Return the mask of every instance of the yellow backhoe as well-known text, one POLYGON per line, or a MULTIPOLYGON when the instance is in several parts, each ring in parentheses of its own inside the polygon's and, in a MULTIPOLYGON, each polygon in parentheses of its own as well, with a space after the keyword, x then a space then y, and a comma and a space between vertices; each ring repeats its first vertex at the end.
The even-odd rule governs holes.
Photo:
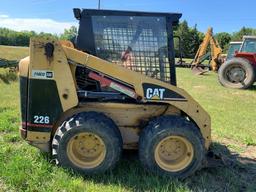
POLYGON ((219 67, 223 62, 222 51, 221 47, 219 45, 218 41, 214 38, 213 33, 213 29, 211 26, 206 33, 203 41, 199 47, 199 48, 192 62, 192 72, 195 74, 199 75, 203 74, 209 70, 202 69, 206 66, 202 64, 205 60, 209 59, 209 64, 210 64, 209 68, 213 71, 217 72, 217 71, 219 67), (209 50, 208 48, 210 44, 210 51, 207 50, 209 50))

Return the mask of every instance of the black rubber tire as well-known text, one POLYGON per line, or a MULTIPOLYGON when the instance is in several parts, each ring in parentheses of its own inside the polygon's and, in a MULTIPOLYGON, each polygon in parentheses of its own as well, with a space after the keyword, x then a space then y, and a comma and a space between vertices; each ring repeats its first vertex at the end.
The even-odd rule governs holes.
POLYGON ((53 139, 52 146, 52 154, 54 159, 56 163, 66 168, 70 168, 79 173, 88 175, 101 173, 106 171, 112 169, 119 160, 121 156, 123 144, 121 135, 119 130, 115 123, 109 118, 102 113, 92 112, 83 112, 75 115, 71 118, 65 121, 57 130, 53 139), (90 132, 95 134, 101 138, 105 145, 106 149, 106 154, 103 162, 94 168, 87 168, 79 167, 72 163, 68 157, 67 152, 67 145, 69 140, 75 135, 82 132, 90 132))
POLYGON ((253 67, 248 60, 241 58, 233 58, 223 63, 225 64, 222 64, 218 72, 218 77, 220 84, 226 87, 231 88, 242 89, 246 89, 253 85, 256 76, 255 75, 255 71, 253 67), (227 77, 227 69, 233 65, 238 65, 245 71, 246 75, 246 77, 244 81, 240 83, 234 83, 230 81, 227 77))
POLYGON ((175 178, 183 179, 189 176, 201 168, 205 157, 204 141, 197 127, 193 123, 182 117, 174 116, 164 116, 155 119, 149 123, 147 127, 145 127, 141 133, 139 140, 139 157, 142 164, 146 169, 154 173, 164 176, 175 178), (161 168, 157 163, 154 156, 154 152, 156 148, 157 144, 165 138, 172 135, 180 136, 186 138, 192 145, 194 152, 194 156, 191 162, 187 167, 180 171, 174 172, 167 171, 161 168))

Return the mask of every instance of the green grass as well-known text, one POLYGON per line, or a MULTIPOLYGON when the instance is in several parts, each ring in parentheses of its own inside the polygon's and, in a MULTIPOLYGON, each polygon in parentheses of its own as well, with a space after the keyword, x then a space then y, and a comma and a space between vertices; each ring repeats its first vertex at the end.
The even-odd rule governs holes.
POLYGON ((28 47, 20 47, 8 46, 4 46, 0 45, 0 59, 3 58, 1 59, 14 60, 19 60, 29 55, 29 51, 28 47))
MULTIPOLYGON (((182 58, 183 62, 188 63, 190 63, 194 60, 192 59, 186 58, 182 58)), ((176 60, 175 58, 176 62, 181 58, 176 58, 176 60)))
MULTIPOLYGON (((84 177, 63 169, 52 164, 49 157, 45 154, 40 153, 37 149, 29 145, 20 138, 18 131, 20 120, 18 82, 11 79, 8 84, 0 79, 0 88, 1 92, 0 97, 0 191, 110 191, 176 191, 180 192, 189 191, 256 191, 256 161, 252 157, 256 150, 249 154, 247 152, 247 145, 256 145, 256 122, 255 117, 256 95, 256 86, 249 90, 234 90, 221 87, 218 83, 216 74, 210 73, 204 76, 192 76, 190 69, 178 69, 177 73, 178 81, 178 85, 188 91, 210 114, 212 118, 212 131, 214 142, 213 148, 217 152, 221 153, 232 162, 232 166, 203 169, 184 181, 171 180, 167 178, 162 178, 149 173, 144 170, 136 158, 136 156, 123 158, 113 171, 97 176, 84 177), (239 159, 233 152, 240 153, 239 159)), ((0 74, 10 75, 7 69, 0 71, 0 74)))
MULTIPOLYGON (((192 58, 182 58, 182 61, 186 63, 187 64, 191 64, 193 60, 192 58)), ((209 65, 209 60, 206 60, 201 63, 207 65, 205 66, 209 65)), ((177 63, 180 59, 181 58, 175 58, 175 62, 177 63)))
POLYGON ((226 138, 238 141, 242 143, 252 145, 256 145, 256 130, 255 132, 256 124, 255 108, 256 104, 256 84, 250 89, 246 90, 242 90, 228 89, 221 86, 220 85, 217 79, 217 74, 213 73, 208 73, 203 76, 196 76, 192 75, 190 70, 178 69, 177 76, 178 86, 183 88, 189 92, 205 109, 209 112, 212 119, 212 131, 214 136, 222 138, 226 138))

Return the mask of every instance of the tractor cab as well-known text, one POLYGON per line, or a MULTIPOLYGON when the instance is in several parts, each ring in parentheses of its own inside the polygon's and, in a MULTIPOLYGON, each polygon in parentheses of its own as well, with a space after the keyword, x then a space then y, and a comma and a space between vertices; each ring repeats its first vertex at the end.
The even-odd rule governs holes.
POLYGON ((229 47, 227 54, 226 60, 229 60, 235 56, 235 53, 239 51, 241 47, 242 43, 241 41, 233 41, 235 42, 230 42, 229 47))
POLYGON ((176 85, 174 48, 173 37, 173 26, 177 24, 181 14, 173 13, 152 13, 142 12, 124 11, 102 10, 74 9, 74 17, 79 20, 80 24, 77 37, 75 41, 76 48, 105 60, 118 64, 135 71, 140 72, 151 77, 176 85))
POLYGON ((252 53, 256 53, 256 36, 244 36, 243 38, 243 42, 241 48, 240 47, 240 52, 252 53))
POLYGON ((239 51, 235 53, 235 57, 239 58, 243 58, 247 60, 252 64, 255 69, 256 67, 256 36, 244 36, 243 39, 243 41, 239 51))

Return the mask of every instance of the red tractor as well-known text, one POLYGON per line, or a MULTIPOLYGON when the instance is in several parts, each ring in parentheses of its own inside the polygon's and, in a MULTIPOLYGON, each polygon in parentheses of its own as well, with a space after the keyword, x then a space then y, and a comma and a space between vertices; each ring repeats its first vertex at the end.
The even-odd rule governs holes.
POLYGON ((231 88, 244 89, 248 88, 253 85, 256 80, 256 36, 244 36, 242 44, 239 50, 236 51, 233 58, 229 59, 223 64, 221 66, 218 72, 219 80, 219 81, 223 86, 231 88))

